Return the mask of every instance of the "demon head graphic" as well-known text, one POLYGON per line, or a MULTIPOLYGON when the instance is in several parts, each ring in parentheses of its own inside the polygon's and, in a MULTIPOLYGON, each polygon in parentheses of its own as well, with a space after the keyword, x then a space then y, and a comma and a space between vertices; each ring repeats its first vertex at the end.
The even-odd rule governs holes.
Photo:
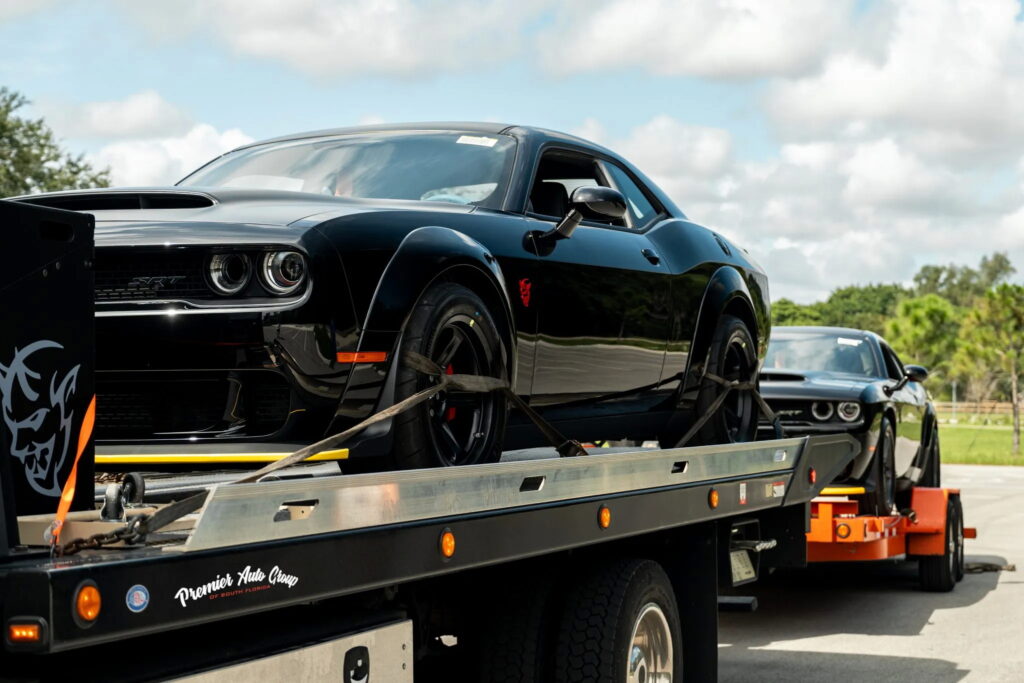
POLYGON ((62 344, 47 340, 40 340, 14 352, 13 360, 6 366, 0 363, 0 404, 6 429, 8 433, 10 454, 24 465, 27 482, 36 492, 48 496, 59 496, 61 491, 58 475, 65 461, 72 439, 73 412, 69 407, 75 392, 79 368, 79 364, 62 376, 56 371, 46 379, 32 367, 40 368, 46 355, 63 350, 62 344))

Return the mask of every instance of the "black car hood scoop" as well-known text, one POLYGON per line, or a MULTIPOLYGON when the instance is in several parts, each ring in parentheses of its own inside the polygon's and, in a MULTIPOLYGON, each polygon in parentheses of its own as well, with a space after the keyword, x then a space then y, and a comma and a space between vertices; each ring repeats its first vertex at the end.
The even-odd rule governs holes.
POLYGON ((52 194, 19 198, 19 201, 40 206, 76 211, 143 210, 151 209, 195 209, 211 207, 216 203, 213 197, 202 192, 174 190, 132 190, 116 191, 103 190, 70 193, 52 194))

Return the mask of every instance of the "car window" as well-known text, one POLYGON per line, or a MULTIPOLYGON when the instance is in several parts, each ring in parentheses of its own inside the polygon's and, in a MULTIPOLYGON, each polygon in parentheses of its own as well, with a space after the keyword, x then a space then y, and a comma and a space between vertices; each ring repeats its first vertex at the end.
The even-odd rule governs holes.
POLYGON ((631 228, 641 228, 647 225, 658 213, 657 209, 653 206, 644 193, 636 183, 625 171, 615 164, 607 163, 605 167, 616 189, 620 191, 626 199, 631 221, 631 228))
MULTIPOLYGON (((527 212, 559 219, 565 216, 569 209, 569 199, 573 191, 580 187, 609 186, 599 165, 594 157, 557 150, 544 153, 538 165, 533 184, 526 208, 527 212)), ((598 214, 583 210, 584 220, 608 225, 625 226, 625 222, 621 220, 612 221, 598 214)))
POLYGON ((230 152, 200 169, 177 184, 186 186, 225 187, 315 193, 341 197, 433 201, 497 208, 503 201, 515 154, 516 140, 504 135, 481 135, 458 132, 439 131, 435 132, 390 132, 355 134, 262 144, 230 152))
POLYGON ((888 376, 892 379, 901 380, 905 373, 903 366, 896 355, 888 345, 882 344, 882 350, 888 376))
POLYGON ((789 330, 772 334, 763 367, 766 372, 774 369, 779 370, 844 373, 869 377, 881 377, 876 361, 876 357, 867 339, 860 335, 837 335, 825 332, 798 332, 789 330))

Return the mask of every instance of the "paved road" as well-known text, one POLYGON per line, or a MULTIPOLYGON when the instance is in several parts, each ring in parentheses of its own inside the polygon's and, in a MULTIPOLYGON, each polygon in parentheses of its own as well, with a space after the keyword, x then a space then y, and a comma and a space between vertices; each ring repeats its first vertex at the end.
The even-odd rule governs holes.
POLYGON ((941 683, 957 681, 1024 681, 1024 468, 952 465, 943 467, 943 484, 962 488, 966 525, 977 527, 979 539, 966 541, 967 562, 1015 563, 1021 571, 968 574, 951 594, 926 593, 917 589, 916 564, 906 563, 836 568, 820 568, 770 577, 748 591, 758 597, 760 608, 753 614, 722 613, 720 635, 720 679, 723 683, 760 681, 840 681, 846 683, 887 681, 941 683))

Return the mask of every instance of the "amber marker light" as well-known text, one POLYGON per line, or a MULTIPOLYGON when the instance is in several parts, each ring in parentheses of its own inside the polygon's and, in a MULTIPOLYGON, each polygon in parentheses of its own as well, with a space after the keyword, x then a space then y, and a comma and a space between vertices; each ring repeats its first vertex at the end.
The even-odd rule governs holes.
POLYGON ((714 509, 718 507, 720 498, 720 494, 716 489, 712 488, 709 492, 708 497, 708 503, 710 508, 714 509))
POLYGON ((78 617, 87 624, 90 624, 98 618, 101 608, 101 596, 97 587, 92 584, 85 584, 80 587, 76 595, 75 602, 75 610, 78 617))
POLYGON ((603 505, 599 508, 598 517, 598 524, 601 529, 606 529, 610 527, 611 521, 611 511, 609 507, 603 505))
POLYGON ((455 554, 456 546, 456 542, 454 533, 446 528, 441 535, 439 543, 440 552, 445 559, 450 559, 455 554))
POLYGON ((336 357, 337 363, 370 363, 385 362, 387 359, 387 352, 337 352, 336 357))
POLYGON ((21 624, 13 623, 8 625, 8 631, 7 638, 10 643, 26 643, 39 642, 41 638, 41 629, 39 624, 21 624))

